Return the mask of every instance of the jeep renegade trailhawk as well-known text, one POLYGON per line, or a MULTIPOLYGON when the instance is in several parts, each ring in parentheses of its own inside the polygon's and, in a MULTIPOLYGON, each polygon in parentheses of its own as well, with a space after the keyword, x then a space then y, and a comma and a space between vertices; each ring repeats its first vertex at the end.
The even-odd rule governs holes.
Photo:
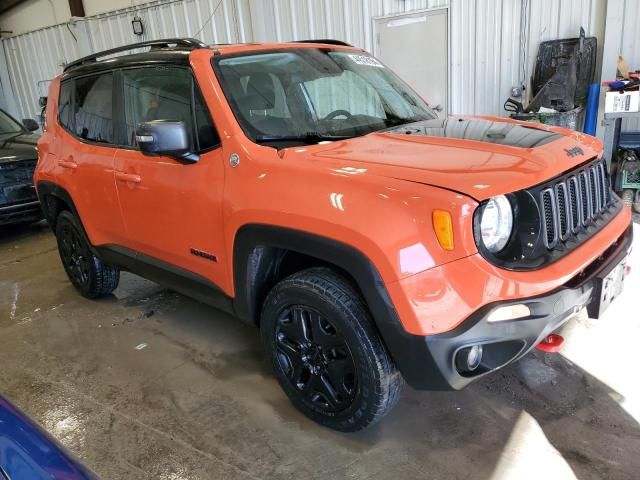
POLYGON ((86 298, 110 294, 118 285, 120 268, 131 271, 230 312, 260 327, 263 343, 281 385, 295 406, 315 421, 341 431, 356 431, 383 417, 398 400, 403 379, 418 389, 457 389, 520 358, 537 345, 553 345, 551 334, 583 307, 595 318, 621 290, 632 233, 630 212, 613 193, 598 139, 571 131, 498 118, 457 116, 441 119, 407 85, 370 54, 337 41, 209 46, 188 38, 143 43, 105 52, 70 63, 51 84, 35 179, 40 202, 57 237, 60 256, 70 280, 86 298), (149 52, 113 57, 114 53, 150 46, 149 52))

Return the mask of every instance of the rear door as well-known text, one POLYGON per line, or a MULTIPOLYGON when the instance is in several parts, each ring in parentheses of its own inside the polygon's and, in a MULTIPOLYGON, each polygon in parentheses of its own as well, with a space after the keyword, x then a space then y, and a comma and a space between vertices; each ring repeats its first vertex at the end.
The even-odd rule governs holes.
POLYGON ((126 147, 117 151, 115 162, 115 173, 122 214, 127 232, 126 247, 165 264, 169 268, 176 267, 199 275, 221 286, 226 273, 220 259, 223 255, 222 214, 222 202, 224 182, 224 168, 219 138, 212 120, 190 69, 186 67, 170 65, 122 69, 122 96, 126 147), (198 163, 186 163, 167 156, 149 156, 141 153, 135 141, 135 129, 140 123, 155 120, 183 121, 191 132, 193 151, 201 153, 198 163))
POLYGON ((58 141, 52 143, 57 165, 58 181, 64 186, 71 196, 92 243, 98 245, 121 242, 124 236, 124 226, 120 211, 114 179, 113 169, 114 157, 117 150, 115 144, 113 114, 114 73, 107 72, 98 74, 68 79, 61 83, 58 112, 58 141))

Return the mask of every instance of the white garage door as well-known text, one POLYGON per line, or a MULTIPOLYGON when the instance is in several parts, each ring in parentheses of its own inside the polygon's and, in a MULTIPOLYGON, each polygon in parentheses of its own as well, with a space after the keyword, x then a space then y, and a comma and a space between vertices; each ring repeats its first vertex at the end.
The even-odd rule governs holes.
POLYGON ((448 62, 447 31, 447 9, 441 9, 432 11, 375 19, 375 53, 379 58, 406 81, 432 106, 442 105, 442 115, 447 113, 448 62))

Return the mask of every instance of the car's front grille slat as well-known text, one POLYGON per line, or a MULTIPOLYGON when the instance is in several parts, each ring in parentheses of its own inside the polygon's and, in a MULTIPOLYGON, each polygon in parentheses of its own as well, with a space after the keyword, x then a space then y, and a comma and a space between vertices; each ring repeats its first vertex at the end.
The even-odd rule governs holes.
POLYGON ((581 202, 581 222, 583 227, 587 225, 591 217, 591 198, 589 184, 586 172, 583 171, 578 174, 579 183, 579 187, 581 202))
POLYGON ((578 180, 576 176, 571 176, 566 183, 568 187, 571 210, 571 229, 574 234, 578 232, 581 226, 581 221, 582 207, 581 198, 578 180))
POLYGON ((558 236, 558 228, 557 215, 558 217, 556 206, 555 196, 550 188, 543 190, 541 195, 542 205, 543 223, 545 244, 547 248, 552 249, 557 244, 558 236))
POLYGON ((543 188, 540 194, 540 206, 543 240, 547 249, 553 249, 571 238, 600 218, 608 208, 612 199, 611 188, 606 168, 603 161, 599 160, 594 164, 580 168, 557 181, 552 182, 543 188))
POLYGON ((567 187, 566 182, 561 182, 556 185, 555 190, 557 212, 558 228, 558 233, 560 240, 565 241, 571 230, 571 209, 568 202, 567 187))

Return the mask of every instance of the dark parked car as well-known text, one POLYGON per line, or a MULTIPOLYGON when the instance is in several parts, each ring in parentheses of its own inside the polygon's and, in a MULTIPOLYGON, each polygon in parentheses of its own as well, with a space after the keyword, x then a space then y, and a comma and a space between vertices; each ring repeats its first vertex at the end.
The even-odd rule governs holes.
POLYGON ((55 440, 34 423, 23 413, 0 395, 0 480, 20 480, 24 479, 35 480, 51 480, 55 479, 76 480, 83 480, 96 479, 95 475, 79 462, 55 440))
POLYGON ((42 218, 42 213, 33 183, 33 175, 37 160, 37 142, 40 136, 34 132, 40 128, 35 120, 25 119, 22 124, 0 109, 0 227, 9 224, 26 223, 36 221, 42 218))

